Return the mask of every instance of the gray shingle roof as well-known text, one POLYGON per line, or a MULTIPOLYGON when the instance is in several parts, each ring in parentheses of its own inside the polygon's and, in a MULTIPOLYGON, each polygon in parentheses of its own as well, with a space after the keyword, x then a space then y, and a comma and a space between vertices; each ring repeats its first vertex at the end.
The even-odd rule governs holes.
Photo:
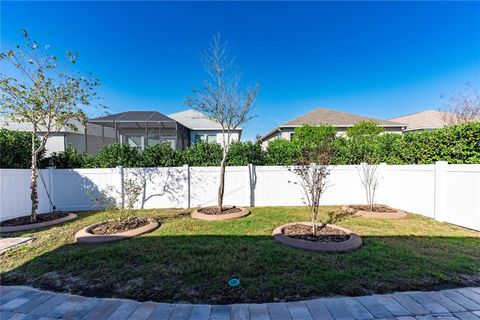
POLYGON ((387 120, 363 116, 350 113, 342 112, 324 108, 317 108, 312 111, 302 115, 280 126, 281 127, 300 126, 306 123, 313 125, 317 125, 328 124, 334 126, 351 126, 359 122, 364 121, 372 121, 376 123, 381 126, 402 127, 403 124, 387 120))
POLYGON ((172 119, 159 112, 155 111, 126 111, 128 112, 123 112, 115 114, 104 116, 89 120, 89 121, 93 123, 99 122, 123 122, 121 121, 130 122, 176 122, 172 119))
MULTIPOLYGON (((210 119, 200 112, 192 109, 187 110, 175 113, 169 115, 169 117, 177 121, 184 126, 190 129, 195 130, 221 130, 221 125, 217 122, 210 119)), ((237 130, 241 130, 241 128, 237 128, 237 130)))

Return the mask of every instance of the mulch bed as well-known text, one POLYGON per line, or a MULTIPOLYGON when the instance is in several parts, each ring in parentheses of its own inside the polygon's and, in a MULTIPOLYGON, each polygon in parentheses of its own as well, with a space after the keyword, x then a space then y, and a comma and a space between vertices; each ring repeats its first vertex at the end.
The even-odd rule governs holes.
POLYGON ((127 231, 139 228, 147 225, 151 222, 146 218, 135 217, 131 217, 124 221, 114 220, 106 221, 100 224, 94 228, 90 230, 90 233, 97 235, 108 235, 127 231))
POLYGON ((374 210, 372 211, 368 205, 350 205, 349 207, 355 210, 361 211, 376 212, 380 213, 391 212, 396 212, 397 210, 384 205, 374 205, 374 210))
POLYGON ((326 226, 318 225, 316 228, 317 236, 312 235, 312 227, 307 225, 299 224, 294 225, 286 226, 283 230, 284 235, 288 237, 296 239, 300 239, 315 242, 342 242, 346 241, 350 239, 350 235, 341 230, 333 228, 326 226))
POLYGON ((204 214, 215 215, 230 214, 240 212, 242 211, 242 209, 237 207, 233 207, 229 206, 231 207, 223 207, 223 209, 221 212, 218 207, 209 207, 198 209, 198 212, 204 214))
MULTIPOLYGON (((17 226, 24 225, 28 225, 33 223, 30 220, 30 216, 24 216, 16 218, 15 218, 0 222, 0 226, 3 227, 17 226)), ((38 214, 37 217, 37 221, 34 223, 39 223, 46 222, 66 217, 69 213, 61 212, 52 212, 54 213, 38 214)))

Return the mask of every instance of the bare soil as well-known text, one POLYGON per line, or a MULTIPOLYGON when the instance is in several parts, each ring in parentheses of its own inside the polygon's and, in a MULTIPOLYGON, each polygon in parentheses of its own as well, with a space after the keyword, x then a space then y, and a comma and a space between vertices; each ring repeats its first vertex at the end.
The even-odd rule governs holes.
POLYGON ((341 242, 346 241, 350 239, 350 235, 341 230, 333 228, 327 226, 319 225, 316 228, 317 234, 315 237, 312 233, 312 228, 313 227, 301 224, 296 224, 285 227, 283 230, 284 235, 291 238, 300 239, 315 242, 341 242))
POLYGON ((146 218, 134 217, 127 218, 123 221, 115 220, 106 221, 93 228, 90 232, 95 235, 106 235, 118 233, 127 231, 139 228, 147 225, 151 222, 146 218))
POLYGON ((209 207, 207 208, 202 208, 198 210, 199 213, 206 214, 215 215, 230 214, 242 211, 242 209, 237 207, 223 207, 223 209, 221 212, 218 207, 209 207))
POLYGON ((371 210, 370 206, 366 205, 351 205, 349 207, 355 210, 361 211, 365 211, 382 213, 389 212, 396 212, 396 210, 384 205, 374 205, 374 207, 373 211, 371 210))
MULTIPOLYGON (((0 223, 0 226, 5 227, 14 226, 27 225, 32 224, 31 219, 30 221, 30 216, 23 216, 16 218, 7 220, 0 223)), ((37 220, 35 223, 47 222, 50 221, 66 217, 69 213, 61 212, 51 212, 53 213, 39 214, 37 216, 37 220)))

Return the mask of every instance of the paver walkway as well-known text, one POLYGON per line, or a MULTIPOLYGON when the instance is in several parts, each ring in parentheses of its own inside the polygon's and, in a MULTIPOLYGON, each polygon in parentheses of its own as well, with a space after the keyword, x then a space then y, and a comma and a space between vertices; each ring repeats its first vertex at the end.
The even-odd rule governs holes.
POLYGON ((254 304, 214 305, 172 304, 147 302, 142 303, 130 300, 90 298, 65 294, 60 294, 38 290, 29 287, 3 286, 0 290, 0 320, 36 319, 49 320, 53 319, 136 320, 152 319, 195 320, 205 319, 216 320, 228 319, 277 320, 289 319, 324 320, 341 320, 358 319, 362 320, 381 319, 421 320, 444 319, 480 320, 480 287, 465 288, 427 292, 411 292, 355 297, 324 298, 297 302, 254 304))

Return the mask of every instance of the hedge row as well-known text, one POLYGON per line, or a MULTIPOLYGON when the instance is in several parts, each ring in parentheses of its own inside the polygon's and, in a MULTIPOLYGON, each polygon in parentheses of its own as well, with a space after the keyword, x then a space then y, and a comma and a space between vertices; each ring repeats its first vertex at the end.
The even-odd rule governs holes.
MULTIPOLYGON (((356 164, 373 159, 390 164, 427 164, 439 161, 461 164, 480 163, 480 123, 470 123, 436 130, 405 134, 356 135, 350 138, 336 138, 334 142, 337 150, 333 164, 356 164)), ((155 167, 180 166, 186 164, 193 166, 219 166, 222 154, 220 144, 200 142, 181 152, 173 149, 167 144, 152 146, 141 152, 126 145, 114 144, 106 147, 94 156, 78 153, 71 147, 64 152, 55 153, 50 157, 41 159, 41 167, 52 166, 59 168, 97 168, 114 167, 120 165, 127 167, 155 167)), ((279 139, 271 142, 266 151, 262 151, 259 143, 245 142, 237 142, 232 144, 227 164, 231 166, 242 166, 251 163, 255 165, 292 165, 298 160, 303 140, 288 141, 279 139)), ((31 138, 29 134, 4 130, 0 130, 0 168, 30 168, 30 158, 31 138)), ((325 133, 325 128, 320 128, 316 135, 325 133)), ((311 132, 312 128, 303 128, 304 132, 311 132)), ((303 139, 309 139, 308 134, 303 139)))

